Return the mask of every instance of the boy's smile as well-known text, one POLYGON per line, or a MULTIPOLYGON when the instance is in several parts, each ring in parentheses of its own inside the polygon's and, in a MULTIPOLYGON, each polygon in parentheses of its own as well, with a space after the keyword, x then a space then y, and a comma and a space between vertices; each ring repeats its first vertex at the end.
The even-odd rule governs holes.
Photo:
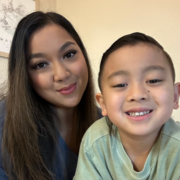
POLYGON ((146 119, 150 116, 151 116, 151 115, 153 111, 153 109, 147 108, 135 108, 128 110, 126 113, 129 117, 131 120, 138 121, 142 121, 146 119))
POLYGON ((103 115, 108 117, 118 128, 121 133, 132 135, 147 135, 153 132, 158 132, 162 126, 170 117, 173 110, 178 108, 179 91, 179 84, 174 85, 170 67, 164 54, 158 47, 144 43, 140 43, 132 46, 129 45, 122 47, 113 52, 106 60, 102 76, 102 94, 97 94, 96 97, 101 106, 103 115))

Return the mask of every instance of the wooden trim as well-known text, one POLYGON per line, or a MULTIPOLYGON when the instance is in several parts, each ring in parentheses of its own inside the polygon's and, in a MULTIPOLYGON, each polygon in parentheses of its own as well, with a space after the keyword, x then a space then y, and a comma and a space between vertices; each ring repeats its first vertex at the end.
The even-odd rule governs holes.
POLYGON ((1 57, 5 57, 8 58, 9 57, 9 53, 1 52, 0 50, 0 55, 1 57))
POLYGON ((38 11, 39 11, 40 7, 39 9, 39 0, 34 0, 36 4, 36 6, 35 10, 38 11))
MULTIPOLYGON (((1 57, 5 57, 8 58, 9 57, 9 53, 4 52, 0 51, 0 55, 1 57)), ((32 0, 35 1, 35 11, 38 11, 39 9, 39 0, 32 0)))

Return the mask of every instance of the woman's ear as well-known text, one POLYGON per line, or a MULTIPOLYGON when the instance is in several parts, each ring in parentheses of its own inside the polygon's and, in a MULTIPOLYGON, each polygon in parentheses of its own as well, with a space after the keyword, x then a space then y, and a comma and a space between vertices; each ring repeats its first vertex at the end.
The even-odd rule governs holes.
POLYGON ((179 108, 179 102, 180 88, 180 83, 176 83, 174 86, 174 107, 172 108, 177 109, 179 108))
POLYGON ((107 116, 107 113, 105 104, 104 99, 102 93, 97 93, 96 95, 96 99, 100 106, 102 111, 102 115, 105 116, 107 116))

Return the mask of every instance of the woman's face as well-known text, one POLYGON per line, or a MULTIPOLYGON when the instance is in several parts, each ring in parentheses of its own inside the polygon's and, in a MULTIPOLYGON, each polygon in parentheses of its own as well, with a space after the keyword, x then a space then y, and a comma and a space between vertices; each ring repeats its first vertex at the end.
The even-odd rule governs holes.
POLYGON ((58 25, 50 24, 39 30, 34 32, 30 39, 28 52, 29 56, 29 61, 28 68, 30 79, 32 86, 38 95, 50 103, 57 107, 61 108, 65 108, 74 107, 78 105, 86 88, 88 80, 88 71, 86 62, 81 50, 74 39, 71 37, 65 29, 58 25))

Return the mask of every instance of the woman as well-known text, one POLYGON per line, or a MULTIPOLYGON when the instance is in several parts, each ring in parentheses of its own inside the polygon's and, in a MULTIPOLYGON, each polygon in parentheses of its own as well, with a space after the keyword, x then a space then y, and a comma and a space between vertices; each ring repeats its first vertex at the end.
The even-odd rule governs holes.
POLYGON ((62 16, 52 12, 47 13, 39 12, 34 12, 21 20, 18 25, 13 38, 9 59, 8 90, 5 100, 1 101, 0 106, 1 111, 0 116, 0 128, 2 142, 1 151, 2 162, 0 162, 0 180, 10 180, 14 178, 18 180, 50 180, 71 179, 74 175, 77 162, 77 156, 81 139, 86 130, 98 117, 98 111, 95 103, 91 69, 85 48, 79 36, 69 21, 62 16))

